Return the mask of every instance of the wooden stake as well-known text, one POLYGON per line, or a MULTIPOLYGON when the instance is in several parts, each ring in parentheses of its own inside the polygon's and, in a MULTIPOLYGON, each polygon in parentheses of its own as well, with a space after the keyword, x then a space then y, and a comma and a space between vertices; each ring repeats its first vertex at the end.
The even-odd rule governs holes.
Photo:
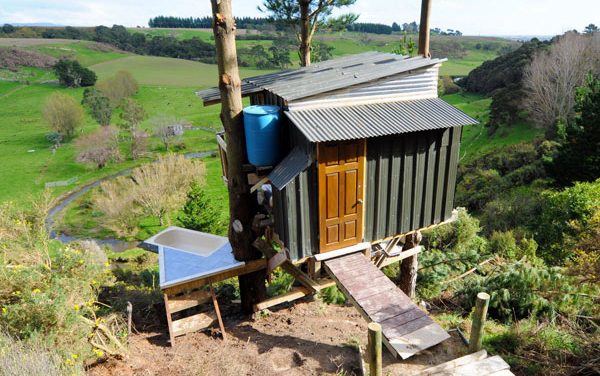
POLYGON ((382 328, 380 324, 374 322, 368 323, 368 352, 369 374, 371 376, 382 376, 382 328))
POLYGON ((490 296, 486 292, 481 292, 477 294, 475 310, 473 314, 472 322, 472 326, 470 338, 469 343, 469 352, 473 353, 481 350, 482 346, 482 341, 485 321, 486 319, 490 296))
POLYGON ((220 329, 224 340, 226 339, 226 335, 223 321, 221 316, 220 309, 218 303, 217 298, 215 294, 214 289, 212 284, 210 284, 210 292, 215 311, 220 329))
MULTIPOLYGON (((235 37, 236 24, 232 14, 231 0, 211 0, 213 23, 213 29, 218 67, 218 84, 221 96, 221 119, 225 132, 225 141, 227 145, 227 169, 230 221, 238 220, 241 227, 237 226, 238 231, 234 231, 232 223, 229 227, 229 238, 235 258, 240 261, 246 261, 261 258, 262 254, 250 245, 254 239, 252 232, 252 220, 256 212, 256 201, 251 196, 246 174, 241 167, 246 161, 246 149, 242 110, 241 81, 239 75, 235 37)), ((251 313, 254 305, 266 298, 265 274, 261 271, 239 276, 241 301, 241 309, 247 313, 251 313)))

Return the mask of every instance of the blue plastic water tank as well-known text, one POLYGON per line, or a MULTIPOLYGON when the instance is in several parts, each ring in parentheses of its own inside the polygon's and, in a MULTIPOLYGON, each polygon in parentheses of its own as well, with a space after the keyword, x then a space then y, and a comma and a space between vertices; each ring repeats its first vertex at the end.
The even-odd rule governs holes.
POLYGON ((256 166, 274 166, 280 161, 280 107, 272 105, 255 105, 244 108, 243 112, 244 118, 244 124, 247 154, 249 162, 256 166))

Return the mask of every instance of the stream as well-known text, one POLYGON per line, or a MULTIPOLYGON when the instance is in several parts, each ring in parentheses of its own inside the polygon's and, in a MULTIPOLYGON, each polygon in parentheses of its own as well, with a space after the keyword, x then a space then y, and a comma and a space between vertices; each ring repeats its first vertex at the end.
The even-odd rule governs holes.
MULTIPOLYGON (((132 168, 128 168, 117 173, 102 178, 73 191, 59 201, 58 204, 51 208, 48 213, 45 220, 45 225, 51 239, 59 240, 64 243, 69 243, 75 241, 88 240, 96 242, 99 246, 108 246, 115 252, 120 252, 137 247, 141 241, 129 241, 113 238, 108 238, 98 239, 86 237, 71 236, 59 233, 54 230, 55 220, 56 216, 60 213, 72 202, 92 189, 98 187, 102 182, 130 174, 132 168)), ((215 151, 208 151, 206 152, 191 152, 183 155, 187 158, 202 158, 215 155, 215 151)))

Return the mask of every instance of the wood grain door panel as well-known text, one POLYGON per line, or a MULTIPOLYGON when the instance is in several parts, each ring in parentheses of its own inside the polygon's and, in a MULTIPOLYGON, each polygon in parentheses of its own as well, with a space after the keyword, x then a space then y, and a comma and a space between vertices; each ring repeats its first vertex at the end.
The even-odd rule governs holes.
POLYGON ((322 143, 318 145, 319 177, 319 208, 320 230, 320 251, 325 252, 353 245, 363 240, 363 206, 364 186, 365 140, 358 141, 322 143))

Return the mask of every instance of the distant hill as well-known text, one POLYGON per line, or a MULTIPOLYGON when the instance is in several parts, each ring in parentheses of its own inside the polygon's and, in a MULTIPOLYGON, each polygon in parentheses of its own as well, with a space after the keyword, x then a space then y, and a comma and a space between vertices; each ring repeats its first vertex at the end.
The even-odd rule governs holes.
POLYGON ((0 22, 0 24, 9 24, 16 27, 64 27, 65 25, 46 22, 30 23, 18 23, 4 22, 0 22))

